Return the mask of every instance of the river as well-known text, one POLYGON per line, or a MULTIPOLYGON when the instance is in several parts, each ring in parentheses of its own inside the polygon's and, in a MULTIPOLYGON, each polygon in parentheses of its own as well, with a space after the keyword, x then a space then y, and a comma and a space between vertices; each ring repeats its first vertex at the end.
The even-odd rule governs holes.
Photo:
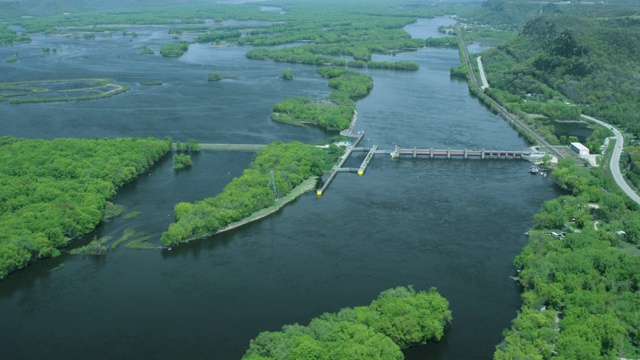
MULTIPOLYGON (((51 358, 78 359, 148 358, 161 359, 239 359, 260 331, 277 330, 284 324, 307 323, 313 317, 345 307, 368 304, 381 291, 394 286, 412 284, 417 291, 436 287, 450 302, 454 320, 441 342, 404 351, 408 359, 489 359, 520 304, 518 286, 512 279, 512 260, 528 240, 524 235, 541 203, 560 194, 550 179, 528 174, 525 161, 489 160, 395 159, 378 154, 363 177, 341 173, 321 199, 309 192, 270 217, 223 234, 168 250, 131 251, 121 247, 101 257, 63 255, 55 259, 42 260, 0 282, 0 347, 3 359, 51 358)), ((3 65, 0 81, 64 78, 108 77, 132 87, 127 93, 98 101, 15 105, 0 102, 1 134, 30 138, 149 136, 223 143, 266 143, 274 140, 319 142, 331 135, 315 128, 297 128, 270 122, 269 109, 276 102, 293 96, 326 97, 331 90, 312 66, 246 60, 243 55, 251 47, 192 45, 186 55, 174 60, 157 56, 159 47, 171 40, 166 27, 135 27, 136 39, 117 34, 88 41, 36 35, 31 43, 0 49, 0 59, 18 52, 21 60, 3 65), (238 78, 212 83, 205 81, 209 71, 238 78), (294 81, 283 81, 278 77, 289 68, 296 74, 294 81), (139 55, 139 46, 154 48, 156 55, 139 55), (140 86, 141 81, 163 80, 163 86, 140 86), (58 48, 58 54, 41 55, 42 47, 58 48)), ((423 49, 378 59, 416 61, 422 66, 418 72, 366 71, 375 79, 372 93, 358 103, 359 119, 355 130, 367 131, 363 145, 448 148, 525 149, 525 141, 503 120, 470 95, 465 82, 450 79, 449 68, 460 63, 456 49, 423 49)), ((115 219, 104 223, 91 235, 119 237, 128 228, 149 233, 155 243, 173 218, 173 204, 214 195, 251 163, 251 152, 201 152, 190 169, 174 173, 169 156, 119 192, 114 201, 143 214, 131 220, 115 219)), ((446 17, 421 21, 406 28, 415 37, 439 36, 437 26, 452 22, 446 17)))

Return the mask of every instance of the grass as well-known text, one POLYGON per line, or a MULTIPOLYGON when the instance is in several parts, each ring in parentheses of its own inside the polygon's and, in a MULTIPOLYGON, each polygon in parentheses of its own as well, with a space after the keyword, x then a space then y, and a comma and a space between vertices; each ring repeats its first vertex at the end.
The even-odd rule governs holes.
POLYGON ((124 212, 125 208, 125 206, 113 203, 108 201, 105 206, 105 208, 102 220, 105 220, 110 219, 116 217, 120 215, 124 212))
POLYGON ((106 236, 99 239, 94 238, 89 244, 71 250, 69 253, 73 255, 85 254, 88 255, 102 255, 106 254, 107 250, 105 243, 112 239, 110 236, 106 236))
POLYGON ((142 212, 140 211, 132 211, 130 212, 129 212, 123 216, 123 219, 128 220, 132 219, 142 214, 142 212))
POLYGON ((130 228, 124 231, 123 235, 114 242, 111 245, 112 250, 118 249, 116 248, 123 243, 128 242, 123 246, 128 249, 134 249, 138 250, 143 249, 153 249, 158 246, 147 241, 151 238, 149 234, 145 232, 138 232, 134 229, 130 228))

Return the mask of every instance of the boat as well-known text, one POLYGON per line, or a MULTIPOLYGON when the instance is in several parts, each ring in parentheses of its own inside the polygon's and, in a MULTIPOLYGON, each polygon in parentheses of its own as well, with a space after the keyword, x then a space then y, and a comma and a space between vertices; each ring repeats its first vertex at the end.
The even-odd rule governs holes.
POLYGON ((531 166, 528 171, 531 174, 538 174, 539 170, 536 166, 531 166))

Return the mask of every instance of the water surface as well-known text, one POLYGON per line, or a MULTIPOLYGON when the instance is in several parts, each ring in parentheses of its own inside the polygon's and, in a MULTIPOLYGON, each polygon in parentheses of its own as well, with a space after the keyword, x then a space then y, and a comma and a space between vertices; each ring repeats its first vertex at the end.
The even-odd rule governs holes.
MULTIPOLYGON (((541 203, 559 194, 549 179, 529 175, 526 161, 394 159, 382 154, 374 159, 364 177, 341 173, 322 198, 307 193, 272 216, 218 236, 176 247, 171 251, 134 251, 120 248, 103 257, 68 256, 39 261, 26 270, 12 275, 0 283, 0 344, 3 359, 48 358, 82 359, 143 358, 237 359, 242 356, 250 340, 262 331, 275 330, 288 323, 306 324, 313 317, 345 307, 368 304, 379 292, 394 286, 411 284, 420 291, 434 286, 450 301, 454 321, 441 342, 405 351, 408 359, 489 359, 519 305, 519 289, 509 277, 513 273, 512 260, 526 242, 525 233, 541 203), (64 268, 50 272, 62 262, 64 268)), ((19 51, 21 61, 5 65, 0 81, 77 77, 109 77, 132 86, 132 90, 116 97, 92 102, 12 105, 0 102, 1 134, 32 138, 148 136, 171 136, 180 141, 194 137, 202 142, 266 143, 277 139, 316 142, 332 134, 316 129, 288 127, 269 121, 269 109, 276 101, 293 96, 324 97, 331 91, 312 66, 246 60, 242 55, 251 48, 193 45, 185 56, 175 59, 139 55, 138 46, 146 45, 156 49, 170 39, 163 27, 137 28, 138 38, 115 36, 86 42, 54 37, 35 37, 33 43, 0 49, 0 57, 19 51), (238 78, 208 84, 206 74, 211 71, 238 78), (293 82, 280 81, 279 75, 289 67, 297 75, 293 82), (64 49, 57 56, 37 54, 41 47, 64 49), (162 87, 142 87, 138 82, 162 79, 162 87)), ((366 130, 365 145, 449 148, 523 149, 527 145, 510 126, 470 95, 466 83, 450 79, 449 68, 460 63, 456 49, 423 49, 382 59, 418 61, 422 68, 417 72, 365 71, 375 79, 372 94, 358 103, 359 119, 355 130, 366 130)), ((115 219, 100 225, 95 236, 119 236, 128 228, 150 233, 154 242, 173 219, 171 209, 178 201, 191 201, 216 194, 251 162, 251 153, 204 152, 194 157, 192 169, 174 173, 169 157, 118 193, 114 201, 143 214, 132 220, 115 219)), ((410 33, 437 36, 433 29, 452 20, 444 17, 415 23, 410 33)))

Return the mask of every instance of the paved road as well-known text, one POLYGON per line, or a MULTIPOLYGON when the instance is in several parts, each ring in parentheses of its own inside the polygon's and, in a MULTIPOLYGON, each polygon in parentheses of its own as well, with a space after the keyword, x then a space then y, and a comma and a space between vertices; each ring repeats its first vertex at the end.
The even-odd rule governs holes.
MULTIPOLYGON (((563 152, 559 151, 552 146, 543 138, 530 128, 515 115, 507 111, 507 109, 499 104, 491 98, 487 96, 487 101, 490 101, 497 110, 509 121, 515 124, 527 133, 531 135, 541 147, 547 149, 547 152, 560 159, 567 157, 563 152)), ((461 47, 464 58, 467 65, 473 86, 481 92, 483 92, 479 85, 472 67, 466 45, 460 31, 458 31, 458 37, 461 43, 461 47)))
POLYGON ((613 177, 618 186, 634 201, 640 205, 640 197, 626 182, 620 170, 620 158, 623 148, 624 140, 622 134, 616 128, 609 124, 589 116, 582 115, 583 118, 590 120, 608 128, 614 133, 616 141, 609 167, 613 177))
POLYGON ((482 85, 482 89, 488 89, 489 87, 483 67, 483 64, 480 56, 478 56, 477 59, 478 68, 480 73, 482 85))

